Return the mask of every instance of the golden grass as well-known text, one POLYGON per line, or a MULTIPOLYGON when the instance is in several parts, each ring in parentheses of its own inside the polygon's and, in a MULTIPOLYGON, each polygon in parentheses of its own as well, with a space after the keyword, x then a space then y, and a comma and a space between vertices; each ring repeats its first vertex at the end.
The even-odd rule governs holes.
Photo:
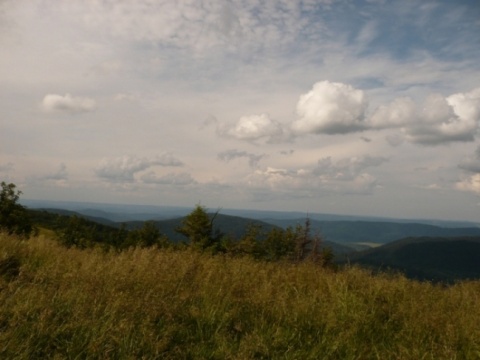
POLYGON ((449 287, 411 281, 400 276, 384 275, 373 276, 360 268, 349 268, 336 272, 325 270, 308 263, 297 265, 285 262, 273 263, 258 262, 248 258, 231 258, 209 255, 187 250, 133 249, 119 253, 91 249, 87 250, 67 249, 43 236, 23 241, 0 234, 0 259, 17 258, 20 264, 19 275, 13 278, 0 275, 0 358, 11 359, 143 359, 469 359, 480 359, 480 282, 465 282, 449 287))

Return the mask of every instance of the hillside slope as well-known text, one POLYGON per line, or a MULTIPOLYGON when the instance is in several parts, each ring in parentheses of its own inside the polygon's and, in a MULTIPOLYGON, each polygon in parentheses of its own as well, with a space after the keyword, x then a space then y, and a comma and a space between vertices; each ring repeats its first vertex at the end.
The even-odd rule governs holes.
POLYGON ((480 237, 458 237, 450 238, 428 237, 410 237, 380 247, 349 255, 350 263, 365 265, 377 269, 391 269, 401 271, 408 277, 423 280, 441 281, 450 282, 465 279, 480 279, 480 237))
MULTIPOLYGON (((476 227, 461 227, 455 228, 416 223, 405 223, 378 221, 323 221, 311 220, 311 225, 312 233, 320 233, 323 237, 326 240, 338 243, 366 243, 364 242, 383 244, 408 237, 419 237, 423 236, 436 237, 478 236, 480 236, 480 228, 476 227)), ((281 227, 291 226, 298 223, 302 224, 305 219, 287 220, 279 220, 271 219, 266 221, 281 227)))
MULTIPOLYGON (((220 214, 217 215, 214 221, 214 230, 238 240, 243 237, 250 226, 257 226, 261 228, 261 234, 264 235, 275 228, 279 228, 279 226, 263 221, 235 216, 220 214)), ((175 231, 175 229, 181 226, 183 217, 171 219, 154 221, 160 232, 168 237, 171 241, 176 242, 186 241, 186 238, 182 235, 175 231)), ((350 253, 356 249, 346 244, 341 244, 330 241, 323 241, 321 246, 330 248, 335 255, 342 255, 350 253)), ((131 222, 126 222, 127 228, 133 229, 141 227, 144 222, 138 221, 133 221, 131 222)))

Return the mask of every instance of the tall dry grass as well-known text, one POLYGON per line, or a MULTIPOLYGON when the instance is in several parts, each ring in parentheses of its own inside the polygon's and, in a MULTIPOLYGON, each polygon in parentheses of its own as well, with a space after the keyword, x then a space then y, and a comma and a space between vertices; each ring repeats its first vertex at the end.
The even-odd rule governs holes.
POLYGON ((374 276, 358 268, 348 268, 334 273, 309 264, 271 263, 257 262, 248 258, 230 258, 208 255, 186 250, 178 251, 147 249, 134 249, 119 253, 90 250, 67 249, 44 237, 22 241, 0 234, 0 262, 6 263, 6 259, 17 259, 18 273, 0 275, 0 359, 289 359, 480 359, 480 282, 465 282, 449 287, 410 281, 401 276, 383 275, 374 276))

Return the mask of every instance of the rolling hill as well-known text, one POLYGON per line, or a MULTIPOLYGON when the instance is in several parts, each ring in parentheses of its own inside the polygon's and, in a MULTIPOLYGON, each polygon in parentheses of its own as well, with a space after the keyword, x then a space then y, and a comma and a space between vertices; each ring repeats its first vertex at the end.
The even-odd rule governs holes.
POLYGON ((459 280, 480 278, 480 237, 471 237, 464 236, 447 238, 435 237, 411 237, 392 242, 377 248, 355 253, 349 255, 347 260, 352 264, 358 264, 378 270, 395 270, 404 273, 407 277, 420 280, 451 282, 459 280))
MULTIPOLYGON (((480 279, 480 228, 444 228, 427 224, 351 221, 321 221, 311 220, 311 234, 321 233, 323 240, 323 245, 331 248, 339 262, 346 261, 379 270, 393 270, 400 271, 411 278, 423 280, 450 282, 463 279, 480 279), (356 252, 354 246, 361 242, 379 243, 384 245, 364 251, 356 252)), ((72 211, 60 209, 29 210, 35 222, 46 228, 53 229, 59 226, 58 219, 75 215, 86 219, 91 222, 96 234, 96 241, 101 242, 103 238, 115 238, 117 230, 123 222, 129 230, 143 227, 143 221, 116 222, 96 216, 89 216, 72 211)), ((281 220, 278 225, 253 219, 221 214, 215 218, 214 229, 235 239, 240 239, 251 225, 260 227, 262 232, 266 233, 279 226, 286 228, 288 226, 303 225, 305 220, 281 220)), ((157 228, 173 242, 181 242, 187 240, 174 230, 182 224, 183 216, 170 219, 153 221, 157 228)))
MULTIPOLYGON (((443 227, 419 223, 411 223, 376 221, 325 221, 311 220, 311 225, 312 233, 320 233, 326 240, 342 244, 363 243, 372 243, 383 244, 408 237, 419 237, 424 236, 437 237, 476 236, 480 236, 480 228, 476 227, 443 227)), ((292 226, 299 223, 301 224, 306 220, 302 219, 283 220, 269 219, 268 222, 282 227, 292 226)))

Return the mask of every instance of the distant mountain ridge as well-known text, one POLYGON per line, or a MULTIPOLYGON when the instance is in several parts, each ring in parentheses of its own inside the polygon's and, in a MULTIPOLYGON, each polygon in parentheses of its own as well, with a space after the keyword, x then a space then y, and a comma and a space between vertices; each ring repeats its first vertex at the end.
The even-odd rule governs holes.
MULTIPOLYGON (((222 225, 222 231, 227 233, 236 227, 240 228, 250 222, 258 221, 264 229, 268 229, 274 226, 285 228, 289 226, 303 225, 308 215, 311 223, 311 231, 313 235, 318 234, 327 242, 352 246, 358 249, 363 249, 359 243, 382 244, 408 237, 430 236, 435 237, 470 236, 480 236, 480 227, 473 223, 463 222, 430 221, 430 223, 422 223, 415 221, 397 220, 393 221, 385 219, 322 214, 305 214, 294 212, 220 209, 218 214, 225 218, 229 216, 228 224, 222 225), (242 221, 242 226, 236 226, 237 218, 248 219, 247 221, 242 221), (432 225, 431 223, 439 224, 444 226, 432 225)), ((70 202, 27 201, 31 208, 40 207, 40 205, 60 205, 65 207, 48 210, 60 213, 67 211, 73 211, 93 221, 110 226, 118 227, 120 223, 140 223, 146 220, 155 220, 160 229, 173 239, 178 239, 178 233, 174 232, 171 223, 178 225, 181 218, 187 215, 192 209, 183 207, 102 204, 70 202)))
MULTIPOLYGON (((214 223, 214 230, 238 240, 242 237, 250 226, 257 226, 261 228, 261 233, 265 234, 278 226, 263 221, 235 216, 220 214, 216 215, 214 223)), ((79 216, 100 225, 118 229, 123 223, 129 230, 141 228, 144 224, 144 220, 139 220, 115 222, 111 220, 95 216, 85 215, 79 212, 61 209, 31 209, 38 222, 47 219, 52 222, 51 216, 59 215, 66 216, 79 216), (51 213, 50 217, 46 216, 51 213)), ((171 241, 176 243, 188 240, 184 236, 178 233, 176 229, 181 226, 184 216, 170 219, 158 220, 152 220, 161 233, 166 236, 171 241)), ((329 241, 323 241, 321 246, 330 247, 335 254, 346 254, 356 250, 355 248, 329 241)), ((96 215, 102 215, 98 212, 95 212, 96 215)))
MULTIPOLYGON (((38 208, 52 208, 69 210, 88 215, 108 219, 114 221, 147 220, 155 220, 166 219, 185 216, 192 210, 194 206, 189 207, 119 204, 92 203, 88 202, 36 200, 22 199, 21 203, 26 206, 33 209, 38 208)), ((370 216, 343 215, 305 212, 295 211, 280 211, 237 209, 227 209, 219 208, 221 214, 254 219, 272 223, 278 220, 300 221, 304 221, 307 216, 312 220, 323 221, 357 221, 380 222, 409 223, 414 223, 427 224, 442 227, 480 227, 480 223, 464 221, 452 221, 429 219, 398 219, 370 216)), ((216 211, 216 208, 212 208, 211 211, 216 211)))
MULTIPOLYGON (((465 228, 445 228, 426 224, 365 221, 326 221, 310 220, 311 235, 319 234, 322 238, 322 245, 330 247, 338 260, 370 267, 376 270, 390 269, 400 271, 415 279, 448 282, 465 279, 480 279, 480 228, 475 227, 465 228), (366 251, 355 252, 360 241, 381 244, 383 245, 366 251)), ((48 224, 48 228, 55 227, 57 215, 68 216, 80 216, 100 225, 96 229, 103 234, 99 237, 110 235, 115 237, 117 229, 124 224, 130 229, 143 227, 144 220, 122 221, 118 222, 98 216, 105 215, 102 211, 85 212, 91 215, 63 209, 30 210, 40 224, 48 224)), ((262 232, 266 233, 277 227, 285 228, 289 226, 304 225, 306 219, 270 219, 270 223, 254 219, 218 213, 213 226, 222 233, 230 236, 235 239, 240 239, 251 225, 260 227, 262 232)), ((167 219, 153 220, 157 228, 173 242, 187 241, 182 235, 175 231, 182 223, 184 216, 167 219)))
MULTIPOLYGON (((383 244, 408 237, 430 236, 439 237, 466 236, 480 236, 480 228, 476 227, 461 227, 457 228, 443 227, 418 223, 403 223, 380 221, 320 221, 310 219, 312 233, 318 233, 326 240, 342 244, 363 243, 372 243, 383 244)), ((305 220, 298 219, 284 220, 268 219, 267 221, 278 226, 285 227, 301 223, 305 220)))

